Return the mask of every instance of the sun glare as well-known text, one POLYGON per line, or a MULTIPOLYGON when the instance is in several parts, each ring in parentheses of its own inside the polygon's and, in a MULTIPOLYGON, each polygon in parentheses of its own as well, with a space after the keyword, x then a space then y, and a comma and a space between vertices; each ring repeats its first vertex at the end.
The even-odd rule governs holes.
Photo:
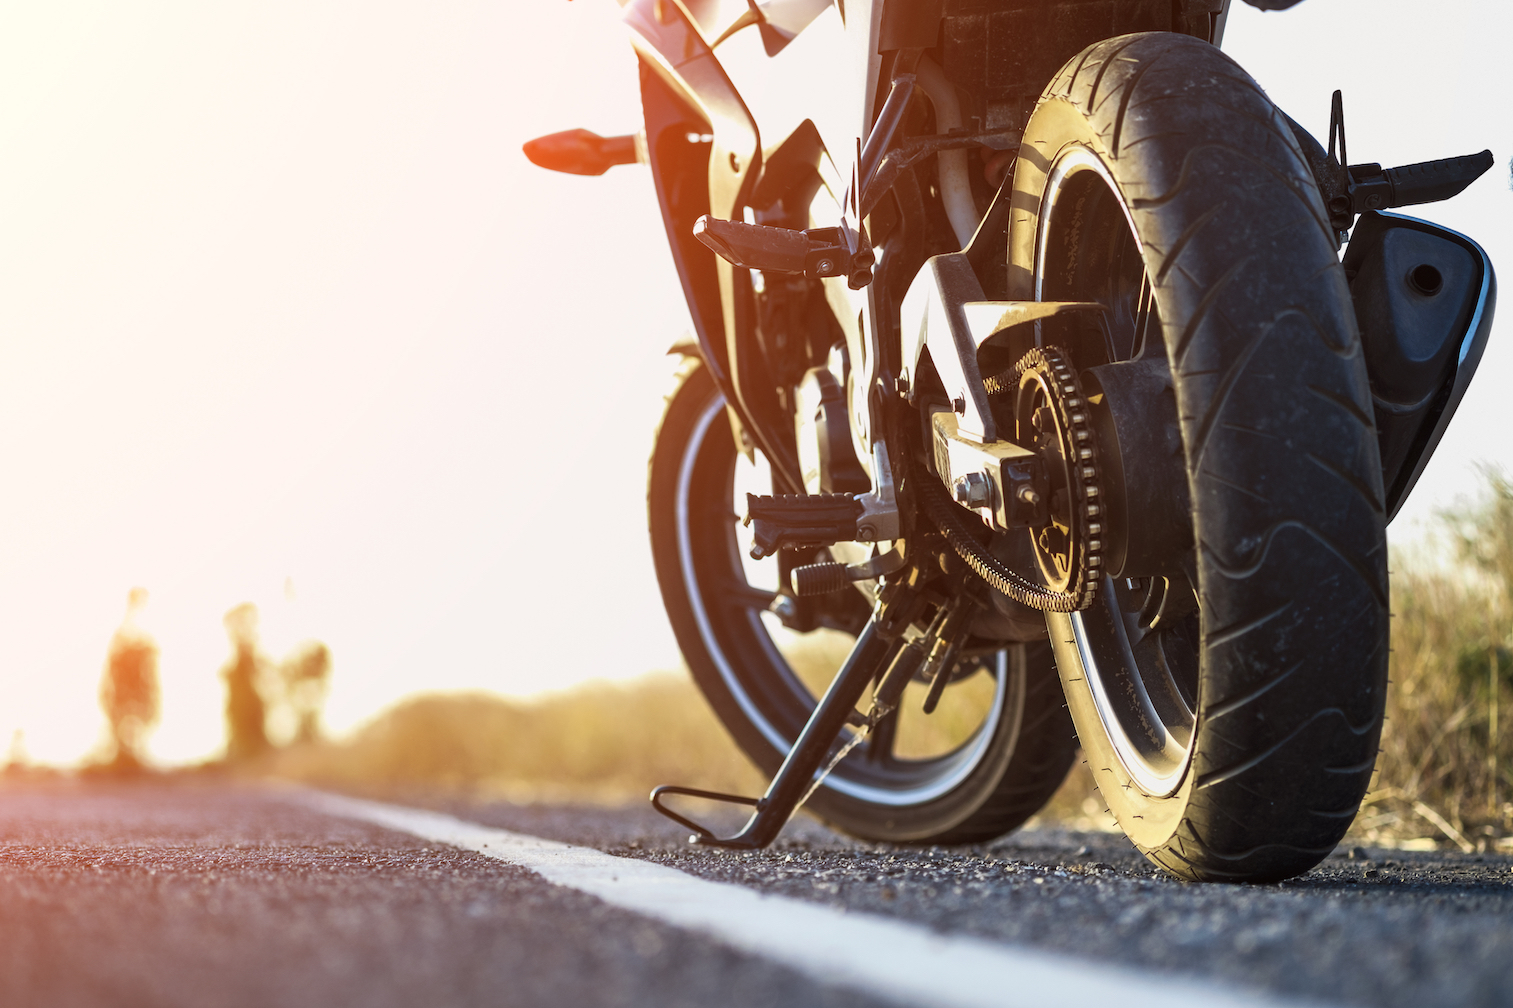
POLYGON ((97 697, 108 646, 134 584, 152 592, 138 620, 159 645, 162 718, 148 745, 153 759, 175 762, 211 757, 224 746, 225 611, 244 601, 259 607, 263 650, 277 659, 306 638, 326 641, 335 661, 328 722, 341 731, 412 690, 475 687, 522 693, 676 664, 677 657, 658 611, 641 534, 643 461, 670 364, 660 354, 686 326, 645 172, 631 167, 603 179, 566 179, 529 166, 518 151, 525 138, 576 125, 614 134, 637 127, 634 61, 610 4, 475 5, 444 10, 407 5, 265 4, 245 9, 174 4, 151 10, 90 3, 8 10, 0 19, 0 328, 0 451, 8 486, 0 505, 0 608, 8 631, 0 662, 0 738, 39 762, 68 764, 102 750, 107 733, 97 697), (593 432, 613 427, 626 442, 612 459, 591 450, 593 432), (590 640, 572 632, 587 619, 600 629, 590 640))

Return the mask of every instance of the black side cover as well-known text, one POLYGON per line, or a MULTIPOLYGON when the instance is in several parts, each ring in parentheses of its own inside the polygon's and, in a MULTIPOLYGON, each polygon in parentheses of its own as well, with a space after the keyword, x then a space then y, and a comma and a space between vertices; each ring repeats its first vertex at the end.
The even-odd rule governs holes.
POLYGON ((1489 332, 1495 293, 1495 280, 1484 252, 1469 238, 1425 222, 1393 214, 1369 212, 1359 218, 1343 260, 1362 337, 1380 449, 1388 520, 1396 513, 1430 457, 1473 375, 1489 332))

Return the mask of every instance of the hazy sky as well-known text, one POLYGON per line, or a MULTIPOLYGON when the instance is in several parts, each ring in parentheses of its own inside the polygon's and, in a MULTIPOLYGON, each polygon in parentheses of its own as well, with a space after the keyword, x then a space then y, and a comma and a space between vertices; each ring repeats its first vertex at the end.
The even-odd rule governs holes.
MULTIPOLYGON (((162 645, 165 716, 152 748, 167 761, 211 755, 221 743, 222 612, 247 599, 263 607, 267 648, 276 655, 306 635, 327 640, 336 660, 330 723, 344 730, 412 690, 474 687, 521 694, 678 664, 650 573, 642 500, 649 436, 674 363, 661 354, 688 326, 644 168, 584 179, 539 171, 518 153, 524 139, 572 126, 627 133, 638 125, 633 58, 608 0, 414 3, 72 3, 0 3, 0 634, 0 741, 20 727, 35 758, 73 761, 100 737, 95 694, 106 644, 133 584, 153 592, 144 622, 162 645)), ((1502 0, 1310 0, 1283 15, 1236 7, 1225 46, 1293 116, 1323 135, 1331 89, 1344 87, 1352 158, 1394 164, 1492 148, 1501 165, 1464 196, 1420 213, 1479 238, 1499 264, 1513 264, 1513 205, 1505 165, 1513 150, 1513 112, 1502 82, 1510 17, 1502 0)), ((1513 463, 1496 384, 1513 366, 1496 332, 1476 386, 1394 535, 1474 485, 1473 460, 1513 463)))

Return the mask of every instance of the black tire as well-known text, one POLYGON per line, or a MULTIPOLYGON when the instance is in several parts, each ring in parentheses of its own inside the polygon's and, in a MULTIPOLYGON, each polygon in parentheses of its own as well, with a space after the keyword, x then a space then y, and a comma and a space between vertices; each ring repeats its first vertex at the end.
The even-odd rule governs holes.
MULTIPOLYGON (((693 677, 715 712, 744 752, 768 775, 775 772, 814 705, 814 684, 805 686, 774 642, 773 620, 744 579, 733 485, 737 455, 722 396, 704 368, 690 357, 668 402, 656 440, 649 475, 649 524, 655 565, 667 613, 693 677)), ((1077 746, 1047 645, 1041 643, 1006 647, 992 666, 992 694, 981 724, 959 746, 927 758, 871 758, 863 746, 844 760, 805 806, 826 822, 853 835, 876 841, 943 844, 981 842, 1012 830, 1044 805, 1067 774, 1077 746)), ((857 597, 862 618, 868 610, 857 597)))
POLYGON ((1186 36, 1151 32, 1097 42, 1067 64, 1047 88, 1028 123, 1016 170, 1009 246, 1011 297, 1108 301, 1072 267, 1049 269, 1054 250, 1122 229, 1153 290, 1160 352, 1170 363, 1196 549, 1183 566, 1196 577, 1199 609, 1185 638, 1195 686, 1187 723, 1166 726, 1179 758, 1159 785, 1107 699, 1149 672, 1098 658, 1087 643, 1120 603, 1113 581, 1088 613, 1049 619, 1070 710, 1102 796, 1131 839, 1157 865, 1188 880, 1270 881, 1304 872, 1332 851, 1352 821, 1373 772, 1385 702, 1388 622, 1383 495, 1364 361, 1335 237, 1314 181, 1284 117, 1246 73, 1215 47, 1186 36), (1071 188, 1080 164, 1104 182, 1084 178, 1071 188))

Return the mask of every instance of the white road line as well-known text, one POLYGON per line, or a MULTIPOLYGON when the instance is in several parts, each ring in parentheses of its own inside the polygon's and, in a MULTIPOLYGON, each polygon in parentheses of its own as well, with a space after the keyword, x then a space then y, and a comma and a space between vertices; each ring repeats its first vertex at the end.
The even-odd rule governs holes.
POLYGON ((301 792, 301 802, 322 813, 366 822, 524 866, 552 883, 591 894, 612 905, 715 939, 733 948, 783 964, 827 984, 841 985, 896 1003, 937 1008, 1079 1008, 1116 1005, 1125 1008, 1293 1008, 1302 1002, 1234 991, 1213 985, 1073 959, 1068 957, 996 944, 974 937, 943 934, 897 919, 841 910, 726 883, 708 881, 662 865, 485 826, 442 814, 318 792, 301 792))

